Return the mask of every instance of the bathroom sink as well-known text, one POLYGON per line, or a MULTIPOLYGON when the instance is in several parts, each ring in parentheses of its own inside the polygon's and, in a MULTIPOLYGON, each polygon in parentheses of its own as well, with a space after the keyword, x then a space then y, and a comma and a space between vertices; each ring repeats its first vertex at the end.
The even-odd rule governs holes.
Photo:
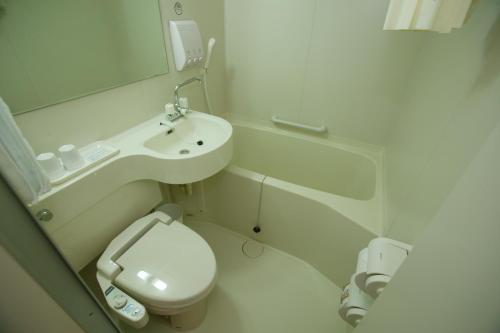
POLYGON ((198 113, 191 113, 173 123, 175 126, 173 130, 169 132, 169 128, 165 127, 165 131, 153 137, 145 142, 143 146, 160 154, 164 154, 170 158, 192 158, 199 155, 208 154, 228 141, 232 135, 232 126, 225 120, 221 118, 196 112, 198 113))
POLYGON ((165 171, 169 173, 169 183, 181 183, 173 179, 183 178, 182 182, 195 182, 209 177, 227 166, 232 156, 232 127, 230 123, 219 117, 193 111, 172 123, 176 126, 171 130, 168 126, 158 124, 151 137, 145 139, 142 146, 150 151, 151 155, 165 161, 165 171), (180 177, 174 176, 174 173, 180 177))

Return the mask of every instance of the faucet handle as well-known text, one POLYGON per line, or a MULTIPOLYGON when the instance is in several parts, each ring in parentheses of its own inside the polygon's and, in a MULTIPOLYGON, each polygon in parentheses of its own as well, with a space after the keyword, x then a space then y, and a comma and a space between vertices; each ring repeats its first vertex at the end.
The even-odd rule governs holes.
POLYGON ((179 105, 184 108, 188 109, 189 106, 188 99, 187 97, 180 97, 179 100, 179 105))
POLYGON ((179 112, 183 115, 185 115, 189 110, 189 105, 188 98, 186 97, 180 97, 179 100, 179 112))
POLYGON ((172 103, 168 103, 166 104, 165 105, 165 113, 168 114, 166 115, 175 114, 175 108, 173 104, 172 103))
POLYGON ((167 121, 171 121, 175 119, 177 115, 177 112, 175 106, 171 103, 167 103, 165 106, 165 111, 166 119, 167 121))

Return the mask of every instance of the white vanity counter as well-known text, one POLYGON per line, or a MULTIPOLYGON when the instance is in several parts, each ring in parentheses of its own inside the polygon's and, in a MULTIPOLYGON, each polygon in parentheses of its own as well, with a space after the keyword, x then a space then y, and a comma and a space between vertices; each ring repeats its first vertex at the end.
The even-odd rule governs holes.
POLYGON ((38 203, 30 205, 31 212, 35 213, 41 209, 49 209, 54 215, 53 220, 43 223, 47 231, 54 230, 97 203, 105 197, 125 184, 140 180, 151 180, 171 184, 180 184, 196 182, 208 178, 221 170, 229 164, 233 151, 231 124, 221 118, 194 111, 175 121, 173 131, 167 126, 159 124, 165 120, 163 113, 103 142, 120 150, 119 154, 59 185, 54 186, 52 190, 41 197, 38 203))

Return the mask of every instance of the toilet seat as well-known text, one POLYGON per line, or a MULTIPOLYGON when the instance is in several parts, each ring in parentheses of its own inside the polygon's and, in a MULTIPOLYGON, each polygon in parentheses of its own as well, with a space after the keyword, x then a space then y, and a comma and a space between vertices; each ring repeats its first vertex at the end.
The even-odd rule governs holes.
MULTIPOLYGON (((114 299, 109 299, 108 294, 110 286, 114 287, 131 300, 129 304, 134 302, 144 304, 145 308, 151 312, 164 315, 175 314, 205 298, 215 286, 216 264, 215 257, 210 247, 203 238, 183 224, 173 220, 163 212, 155 212, 136 221, 114 239, 99 259, 97 277, 102 289, 111 308, 121 315, 126 321, 130 321, 130 316, 126 317, 121 309, 116 309, 114 299)), ((134 326, 143 327, 135 324, 128 322, 134 326)))
POLYGON ((179 222, 175 221, 168 225, 158 222, 116 261, 122 267, 122 271, 114 280, 116 285, 127 291, 141 301, 155 307, 170 309, 182 308, 191 305, 207 295, 211 290, 215 282, 216 268, 215 258, 208 244, 197 234, 179 222))

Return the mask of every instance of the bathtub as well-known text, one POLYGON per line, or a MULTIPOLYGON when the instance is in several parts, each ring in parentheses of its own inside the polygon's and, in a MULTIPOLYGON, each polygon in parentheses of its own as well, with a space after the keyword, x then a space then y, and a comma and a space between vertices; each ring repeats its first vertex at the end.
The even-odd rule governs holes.
POLYGON ((203 213, 206 219, 270 245, 307 262, 340 286, 347 282, 354 269, 358 252, 373 238, 383 232, 384 211, 382 166, 383 152, 375 147, 366 147, 353 144, 337 143, 330 140, 242 121, 233 121, 234 156, 230 166, 220 173, 203 182, 203 213), (252 229, 257 223, 261 228, 261 233, 255 233, 252 229))

